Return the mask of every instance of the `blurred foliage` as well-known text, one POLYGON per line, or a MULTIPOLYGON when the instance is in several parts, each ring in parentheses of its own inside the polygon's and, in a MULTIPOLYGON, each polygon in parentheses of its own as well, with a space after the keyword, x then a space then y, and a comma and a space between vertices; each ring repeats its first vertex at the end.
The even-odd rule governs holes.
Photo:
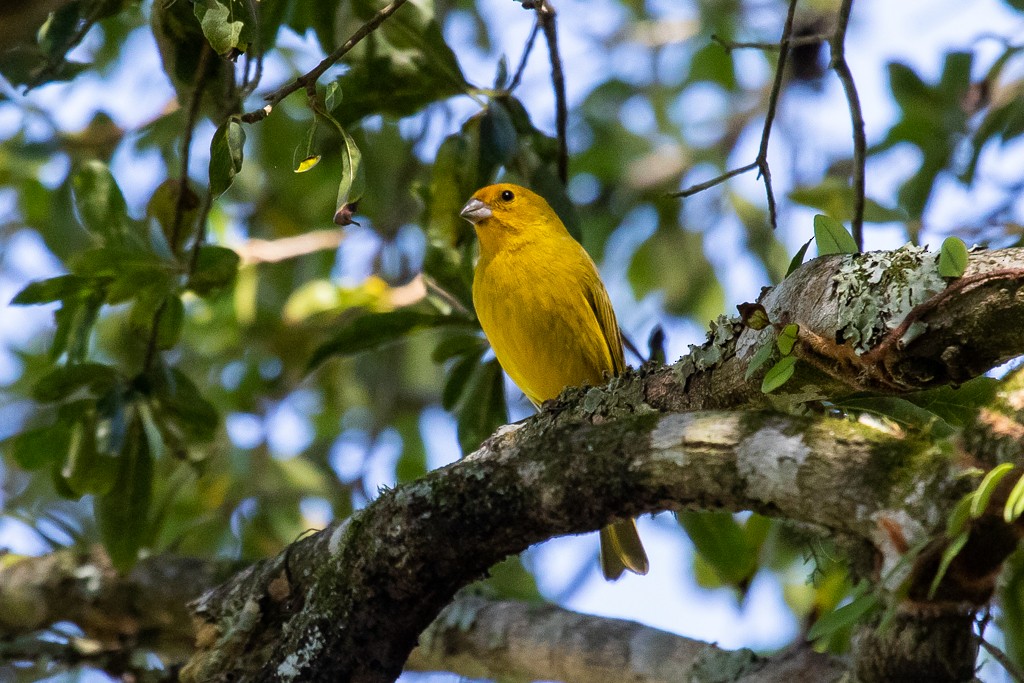
MULTIPOLYGON (((776 177, 783 229, 771 231, 763 194, 731 183, 682 202, 666 195, 752 159, 777 53, 726 49, 728 41, 779 35, 785 4, 695 1, 673 11, 654 3, 609 0, 595 10, 608 16, 603 31, 578 31, 598 74, 578 75, 575 60, 564 63, 567 79, 586 83, 570 110, 571 179, 567 188, 557 179, 558 143, 550 134, 546 50, 536 48, 522 86, 511 86, 522 43, 501 55, 506 28, 468 1, 411 0, 352 49, 312 87, 302 88, 259 118, 264 95, 343 44, 384 2, 191 0, 17 0, 0 9, 0 72, 10 85, 0 88, 0 279, 19 307, 47 306, 53 323, 4 338, 5 383, 0 389, 3 516, 28 523, 45 546, 104 542, 118 568, 128 568, 141 554, 173 550, 205 557, 258 558, 278 551, 308 529, 347 516, 387 487, 423 475, 429 463, 472 451, 508 417, 504 378, 477 326, 472 305, 473 230, 456 214, 473 190, 500 177, 534 187, 596 259, 619 264, 617 300, 653 301, 658 320, 632 320, 627 335, 649 335, 650 354, 662 360, 685 319, 702 326, 728 308, 733 267, 744 268, 760 285, 778 282, 804 258, 812 234, 820 253, 849 251, 851 152, 820 149, 800 131, 777 125, 772 140, 813 171, 776 177), (154 43, 169 85, 153 119, 139 123, 105 110, 110 93, 131 102, 125 74, 141 42, 154 43), (346 226, 340 248, 287 252, 291 239, 336 226, 346 226), (16 245, 37 244, 58 270, 5 257, 16 245), (279 259, 249 259, 247 247, 257 241, 281 252, 279 259), (67 125, 64 106, 85 110, 85 126, 67 125), (454 416, 455 430, 447 430, 440 408, 454 416), (50 275, 28 283, 26 273, 50 275)), ((934 77, 900 62, 888 66, 888 83, 898 114, 869 148, 868 173, 909 157, 912 168, 887 192, 870 183, 865 218, 920 240, 943 186, 994 198, 961 222, 979 228, 963 236, 1002 245, 1020 241, 1019 176, 993 188, 984 170, 1019 149, 1024 128, 1021 48, 1007 39, 981 57, 966 37, 934 77)), ((760 572, 771 572, 784 584, 787 601, 804 626, 841 606, 854 589, 840 562, 806 558, 807 540, 765 517, 687 513, 679 520, 697 548, 694 570, 702 586, 732 589, 741 601, 760 572)), ((831 409, 870 413, 942 439, 952 436, 993 386, 970 382, 958 392, 900 399, 849 397, 831 409)), ((826 75, 820 42, 802 47, 783 92, 783 102, 815 111, 826 75)), ((489 588, 498 595, 538 599, 534 577, 517 558, 494 569, 489 588)), ((1007 648, 1017 660, 1022 652, 1019 561, 1007 584, 1007 648)), ((856 591, 848 609, 818 629, 833 650, 846 647, 852 611, 861 617, 872 605, 856 591)), ((799 19, 800 36, 832 27, 836 3, 822 2, 799 19)), ((774 359, 774 388, 795 360, 772 335, 758 364, 774 359)), ((559 6, 562 31, 570 30, 591 7, 569 1, 559 6)), ((964 245, 952 242, 944 252, 954 277, 964 245)))

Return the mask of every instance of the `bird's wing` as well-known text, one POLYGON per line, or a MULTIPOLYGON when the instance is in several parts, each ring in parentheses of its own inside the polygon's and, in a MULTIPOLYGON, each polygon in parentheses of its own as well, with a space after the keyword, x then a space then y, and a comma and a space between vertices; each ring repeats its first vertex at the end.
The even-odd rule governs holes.
POLYGON ((624 371, 625 365, 621 335, 608 294, 596 273, 593 280, 587 282, 586 293, 588 302, 595 315, 612 360, 612 375, 617 375, 624 371))

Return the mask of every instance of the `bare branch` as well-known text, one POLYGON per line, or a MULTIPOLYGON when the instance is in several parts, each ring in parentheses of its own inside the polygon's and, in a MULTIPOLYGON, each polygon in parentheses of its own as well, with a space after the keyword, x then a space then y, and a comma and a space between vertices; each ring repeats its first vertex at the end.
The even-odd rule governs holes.
POLYGON ((796 7, 798 0, 790 0, 788 11, 779 45, 779 55, 773 84, 770 91, 768 104, 763 127, 760 146, 756 161, 760 174, 763 178, 765 186, 769 211, 770 225, 774 230, 777 226, 777 211, 771 184, 771 177, 767 159, 769 139, 775 116, 785 74, 785 68, 790 46, 796 7))
MULTIPOLYGON (((792 33, 797 0, 790 0, 788 11, 781 38, 778 44, 779 54, 773 83, 771 88, 763 126, 759 151, 753 163, 728 171, 708 181, 686 188, 669 196, 676 197, 687 197, 717 185, 735 176, 756 168, 765 185, 770 225, 774 230, 777 226, 777 208, 771 181, 771 175, 767 157, 770 135, 773 124, 785 74, 785 66, 790 46, 793 44, 792 33)), ((719 38, 712 36, 713 40, 723 45, 728 51, 731 47, 719 38)))
POLYGON ((730 170, 709 180, 686 188, 678 192, 670 194, 673 197, 688 197, 717 185, 737 175, 753 170, 759 166, 756 161, 745 166, 730 170))
POLYGON ((863 221, 865 202, 865 184, 866 140, 864 120, 853 76, 845 57, 845 38, 851 12, 853 0, 843 0, 839 12, 835 34, 830 38, 831 52, 831 66, 842 83, 847 99, 851 117, 852 132, 854 151, 854 168, 853 179, 854 201, 852 224, 852 234, 859 250, 863 250, 863 221))
POLYGON ((738 681, 788 680, 797 671, 801 679, 825 683, 840 680, 847 669, 837 659, 802 648, 786 651, 771 657, 761 657, 749 650, 727 651, 707 643, 679 636, 633 622, 581 614, 550 605, 533 605, 512 601, 494 601, 464 592, 457 597, 419 638, 420 645, 411 654, 405 669, 423 671, 448 671, 470 678, 530 680, 557 680, 584 683, 667 683, 698 678, 701 671, 729 669, 746 672, 738 681))
POLYGON ((378 12, 351 35, 348 40, 321 61, 316 67, 265 97, 267 104, 262 108, 242 115, 241 120, 247 123, 252 123, 260 121, 271 113, 274 107, 289 95, 301 89, 309 90, 326 71, 337 62, 357 44, 364 38, 371 33, 404 4, 407 0, 394 0, 378 12))
POLYGON ((564 78, 557 40, 556 21, 556 13, 554 8, 548 0, 539 0, 536 7, 538 21, 545 35, 549 50, 549 54, 552 70, 552 82, 554 90, 556 103, 556 135, 559 143, 558 166, 558 175, 563 184, 567 184, 568 178, 567 120, 568 114, 564 78))
POLYGON ((519 85, 538 33, 540 26, 539 18, 535 22, 525 45, 523 53, 513 78, 508 87, 509 92, 514 91, 519 85))

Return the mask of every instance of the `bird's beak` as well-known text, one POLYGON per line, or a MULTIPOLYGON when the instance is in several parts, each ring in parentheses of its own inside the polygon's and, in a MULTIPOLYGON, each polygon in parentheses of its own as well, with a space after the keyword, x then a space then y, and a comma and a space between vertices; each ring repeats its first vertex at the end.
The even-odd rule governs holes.
POLYGON ((492 216, 492 211, 490 206, 478 199, 472 198, 466 203, 459 215, 471 223, 476 224, 492 216))

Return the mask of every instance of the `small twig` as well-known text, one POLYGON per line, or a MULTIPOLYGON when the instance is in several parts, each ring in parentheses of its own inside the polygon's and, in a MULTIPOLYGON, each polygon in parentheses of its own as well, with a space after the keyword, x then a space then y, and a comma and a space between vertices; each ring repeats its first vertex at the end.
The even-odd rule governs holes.
MULTIPOLYGON (((780 48, 780 42, 736 42, 726 40, 717 35, 713 34, 710 39, 717 43, 730 52, 737 49, 755 49, 767 51, 778 51, 780 48)), ((794 47, 812 45, 819 43, 824 43, 832 38, 832 34, 815 34, 802 36, 792 38, 789 42, 790 47, 794 47)))
POLYGON ((195 271, 198 261, 200 250, 205 241, 206 223, 214 199, 212 189, 208 187, 201 206, 197 220, 197 233, 192 248, 188 271, 189 279, 195 271))
POLYGON ((756 160, 759 171, 764 180, 769 211, 770 224, 773 230, 777 227, 777 211, 771 183, 771 179, 767 156, 770 135, 773 124, 785 74, 785 65, 789 51, 796 8, 798 0, 790 0, 788 11, 780 43, 779 56, 774 81, 770 92, 768 106, 763 127, 760 148, 756 160))
POLYGON ((289 95, 301 89, 315 88, 315 84, 323 74, 364 38, 372 32, 408 0, 394 0, 390 4, 381 9, 368 21, 355 31, 347 41, 322 60, 316 67, 265 97, 267 103, 263 108, 246 113, 241 118, 242 122, 251 123, 257 122, 267 117, 276 105, 289 95))
POLYGON ((981 646, 1006 672, 1012 679, 1018 683, 1024 683, 1024 674, 1007 655, 1007 654, 981 636, 979 636, 979 642, 981 646))
POLYGON ((198 66, 196 71, 195 82, 188 106, 185 126, 183 136, 181 156, 181 166, 179 174, 179 185, 170 235, 171 251, 177 254, 182 222, 184 217, 189 176, 190 152, 203 93, 206 84, 205 78, 209 57, 212 51, 208 44, 204 42, 198 66))
POLYGON ((260 37, 260 19, 256 0, 247 0, 247 4, 254 26, 252 51, 247 51, 243 77, 241 99, 243 99, 253 92, 262 79, 263 65, 263 47, 260 37), (255 60, 255 72, 250 78, 250 64, 255 60), (253 53, 255 55, 254 59, 250 58, 253 53))
MULTIPOLYGON (((770 223, 773 230, 777 227, 777 208, 772 186, 770 170, 767 157, 769 139, 775 116, 784 77, 786 60, 790 47, 797 42, 791 39, 797 0, 790 0, 787 16, 781 39, 777 45, 779 56, 774 79, 770 92, 758 154, 754 162, 726 172, 712 179, 671 194, 672 197, 687 197, 717 185, 735 176, 756 168, 765 185, 770 223)), ((714 41, 721 43, 726 50, 731 48, 720 39, 713 36, 714 41)))
POLYGON ((510 92, 514 91, 520 83, 529 57, 532 51, 533 46, 540 27, 539 18, 534 24, 525 46, 521 59, 513 78, 507 89, 510 92))
POLYGON ((558 164, 558 175, 564 185, 568 182, 567 120, 568 116, 564 76, 557 43, 556 18, 556 12, 547 0, 540 0, 536 6, 537 17, 546 39, 549 49, 549 54, 552 70, 552 80, 556 102, 556 133, 559 145, 558 164))
POLYGON ((850 17, 853 0, 843 0, 839 11, 836 29, 831 39, 831 67, 843 85, 850 111, 854 151, 854 166, 853 179, 854 201, 852 224, 852 234, 859 251, 863 251, 863 218, 865 203, 865 183, 866 139, 863 116, 853 76, 845 59, 845 37, 850 17))
POLYGON ((759 167, 756 161, 741 167, 726 172, 709 180, 686 188, 678 192, 672 193, 670 197, 688 197, 715 186, 735 176, 759 167))

